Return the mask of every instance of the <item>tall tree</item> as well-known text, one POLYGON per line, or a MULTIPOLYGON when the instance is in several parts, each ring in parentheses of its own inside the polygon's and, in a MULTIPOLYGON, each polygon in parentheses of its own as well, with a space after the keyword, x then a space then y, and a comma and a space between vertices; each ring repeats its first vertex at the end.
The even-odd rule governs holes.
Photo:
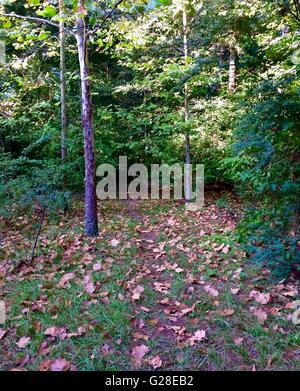
POLYGON ((90 75, 88 54, 87 41, 87 29, 86 25, 87 13, 86 4, 85 0, 79 0, 76 15, 76 30, 75 34, 77 45, 80 71, 81 91, 81 112, 84 137, 85 171, 85 233, 89 236, 98 236, 98 230, 97 207, 96 188, 95 163, 94 137, 93 132, 92 109, 92 105, 90 81, 90 75))
POLYGON ((235 47, 232 45, 230 45, 229 52, 229 73, 228 88, 228 92, 231 94, 235 92, 236 88, 237 68, 237 53, 235 47))
POLYGON ((66 144, 67 122, 66 94, 65 63, 65 32, 64 13, 65 9, 64 4, 64 0, 59 0, 59 18, 60 16, 59 25, 59 30, 60 52, 60 89, 61 95, 60 93, 61 115, 61 157, 63 163, 66 159, 67 149, 66 144))
MULTIPOLYGON (((190 165, 191 161, 190 150, 190 137, 188 131, 185 134, 185 161, 186 165, 185 174, 185 200, 190 202, 191 196, 191 180, 190 165)), ((182 15, 183 37, 183 45, 184 59, 185 65, 187 65, 188 55, 188 24, 187 13, 184 5, 183 4, 182 15)), ((187 81, 184 85, 184 120, 186 123, 189 119, 189 97, 188 84, 187 81)))

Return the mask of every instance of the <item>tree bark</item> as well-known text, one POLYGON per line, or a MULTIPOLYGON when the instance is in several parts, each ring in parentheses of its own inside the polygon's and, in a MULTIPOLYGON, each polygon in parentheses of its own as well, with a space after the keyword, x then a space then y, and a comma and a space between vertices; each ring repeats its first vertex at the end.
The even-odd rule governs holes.
MULTIPOLYGON (((188 166, 191 162, 190 151, 190 136, 186 131, 185 136, 185 162, 187 165, 185 171, 185 182, 184 180, 185 186, 185 200, 188 201, 191 199, 191 178, 190 167, 188 166)), ((187 18, 187 14, 185 8, 183 8, 182 18, 183 34, 183 39, 184 59, 186 65, 188 56, 188 50, 187 23, 188 25, 187 18)), ((184 120, 186 123, 189 119, 189 96, 188 85, 189 84, 185 83, 184 88, 184 120)))
POLYGON ((232 94, 235 92, 236 88, 237 69, 236 60, 237 58, 237 54, 235 48, 232 46, 230 46, 229 63, 229 74, 228 91, 231 95, 232 94))
POLYGON ((84 137, 85 170, 85 232, 87 236, 98 236, 98 230, 97 207, 96 188, 95 163, 94 138, 93 136, 92 113, 92 107, 90 83, 90 77, 88 57, 87 46, 87 32, 85 19, 83 15, 85 11, 85 0, 78 0, 77 19, 77 24, 76 39, 80 69, 81 91, 81 100, 82 122, 84 137))
MULTIPOLYGON (((65 42, 64 21, 60 19, 59 24, 59 31, 60 53, 60 88, 61 96, 60 94, 61 112, 61 155, 62 163, 64 163, 66 159, 67 150, 66 145, 67 121, 66 95, 66 91, 65 68, 65 42)), ((59 0, 59 15, 62 19, 64 15, 64 0, 59 0)))

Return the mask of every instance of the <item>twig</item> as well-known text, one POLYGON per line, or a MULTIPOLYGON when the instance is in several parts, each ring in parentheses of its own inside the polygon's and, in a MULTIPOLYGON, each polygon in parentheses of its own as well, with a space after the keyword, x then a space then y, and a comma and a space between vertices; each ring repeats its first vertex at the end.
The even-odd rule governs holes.
POLYGON ((35 252, 37 245, 38 239, 41 232, 41 231, 44 221, 45 216, 46 208, 43 208, 42 215, 41 214, 40 222, 36 236, 33 248, 31 258, 31 262, 33 262, 35 256, 35 252))
POLYGON ((104 17, 101 22, 101 23, 93 27, 95 28, 88 33, 90 34, 95 33, 96 29, 101 29, 106 21, 109 19, 118 7, 123 1, 124 0, 118 0, 115 4, 111 9, 104 17))
POLYGON ((1 13, 0 16, 10 17, 17 18, 25 20, 34 21, 32 22, 43 24, 47 24, 58 28, 59 26, 59 25, 55 23, 45 19, 41 18, 26 16, 21 15, 13 13, 7 13, 9 14, 3 13, 1 13))

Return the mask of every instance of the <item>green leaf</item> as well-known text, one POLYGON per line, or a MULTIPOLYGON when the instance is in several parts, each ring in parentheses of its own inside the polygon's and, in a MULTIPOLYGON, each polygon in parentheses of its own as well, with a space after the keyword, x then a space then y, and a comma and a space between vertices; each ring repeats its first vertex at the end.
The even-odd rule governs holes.
POLYGON ((2 26, 4 27, 2 28, 9 28, 13 25, 12 24, 8 19, 6 22, 4 22, 2 26))
POLYGON ((44 17, 48 17, 51 18, 57 14, 57 12, 54 6, 50 5, 49 5, 47 6, 46 6, 44 10, 40 11, 37 11, 37 14, 44 17))

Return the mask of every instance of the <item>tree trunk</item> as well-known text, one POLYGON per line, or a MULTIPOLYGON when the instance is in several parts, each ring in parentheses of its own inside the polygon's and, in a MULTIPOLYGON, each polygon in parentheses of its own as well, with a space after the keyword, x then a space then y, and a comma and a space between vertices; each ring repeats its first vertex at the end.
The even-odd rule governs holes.
MULTIPOLYGON (((185 8, 183 8, 183 16, 182 20, 183 24, 183 38, 184 60, 187 64, 188 54, 188 49, 187 26, 187 16, 185 8)), ((188 201, 191 199, 191 178, 190 167, 186 165, 185 176, 185 200, 188 201)), ((184 88, 184 120, 186 123, 189 119, 189 98, 188 85, 189 84, 185 83, 184 88)), ((190 137, 187 132, 185 135, 185 163, 189 165, 191 163, 190 150, 190 137)))
MULTIPOLYGON (((66 98, 66 92, 65 69, 65 42, 64 21, 60 19, 59 24, 59 31, 60 53, 60 88, 61 96, 60 94, 61 112, 61 158, 63 163, 65 162, 66 158, 67 151, 66 146, 67 119, 66 98)), ((59 0, 59 15, 62 19, 64 15, 64 0, 59 0)))
POLYGON ((237 68, 236 63, 237 55, 236 51, 234 47, 230 46, 229 63, 229 74, 228 91, 231 95, 232 94, 235 92, 236 88, 236 82, 237 68))
POLYGON ((87 45, 87 35, 85 18, 83 16, 85 9, 85 0, 79 0, 78 5, 77 28, 76 37, 80 69, 81 91, 81 100, 82 122, 84 137, 85 170, 85 233, 89 236, 98 236, 98 230, 97 207, 96 188, 95 161, 94 143, 92 119, 92 106, 90 84, 90 78, 87 45))

